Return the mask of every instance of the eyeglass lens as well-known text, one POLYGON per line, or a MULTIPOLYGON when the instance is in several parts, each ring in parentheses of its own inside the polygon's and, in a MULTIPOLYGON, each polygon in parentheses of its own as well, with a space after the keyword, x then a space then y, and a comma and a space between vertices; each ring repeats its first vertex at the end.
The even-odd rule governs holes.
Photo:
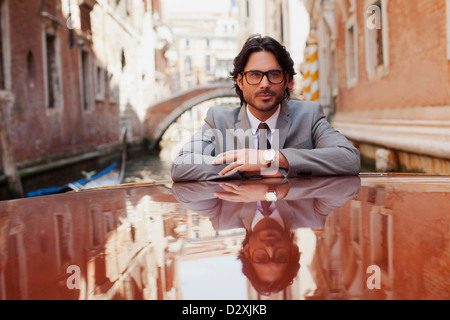
POLYGON ((285 248, 279 248, 275 250, 272 260, 269 256, 266 250, 264 249, 257 249, 253 252, 253 256, 252 260, 254 263, 263 264, 267 263, 271 261, 272 261, 278 264, 287 263, 289 258, 289 253, 287 249, 285 248))
POLYGON ((270 70, 266 72, 259 71, 257 70, 253 70, 255 71, 250 71, 244 72, 247 82, 252 85, 259 84, 262 80, 265 75, 271 83, 274 84, 280 84, 283 80, 283 72, 280 70, 270 70))

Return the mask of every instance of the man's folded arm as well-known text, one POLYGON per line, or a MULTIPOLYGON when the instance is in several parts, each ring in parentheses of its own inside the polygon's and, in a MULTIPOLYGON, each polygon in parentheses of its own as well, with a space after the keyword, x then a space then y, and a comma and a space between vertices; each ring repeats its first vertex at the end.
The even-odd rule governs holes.
POLYGON ((345 137, 331 126, 326 119, 322 111, 319 108, 316 114, 312 132, 314 144, 314 149, 301 149, 291 148, 281 149, 280 151, 284 156, 289 164, 287 170, 286 177, 311 176, 328 176, 332 175, 339 176, 347 176, 358 175, 360 171, 360 157, 358 149, 353 146, 345 137))
POLYGON ((185 181, 205 181, 212 180, 235 179, 240 179, 243 177, 238 173, 236 173, 223 176, 219 176, 219 172, 226 167, 226 164, 220 165, 211 165, 220 149, 218 144, 223 141, 220 132, 216 129, 212 129, 213 123, 212 109, 210 109, 206 118, 202 130, 194 134, 190 141, 182 147, 178 155, 174 160, 171 167, 171 174, 172 180, 180 182, 185 181))

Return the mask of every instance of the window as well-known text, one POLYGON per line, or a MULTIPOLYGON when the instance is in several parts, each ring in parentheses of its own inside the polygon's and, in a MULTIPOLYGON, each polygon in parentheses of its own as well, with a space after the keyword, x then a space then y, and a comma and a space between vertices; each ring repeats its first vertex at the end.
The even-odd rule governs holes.
POLYGON ((71 215, 67 213, 56 213, 54 217, 55 221, 55 229, 56 243, 58 262, 59 267, 63 268, 70 264, 73 254, 73 239, 72 226, 71 215))
POLYGON ((89 49, 82 48, 80 52, 80 80, 81 106, 82 110, 88 111, 93 109, 93 87, 91 73, 91 57, 89 49))
POLYGON ((185 57, 185 74, 188 75, 192 74, 192 67, 191 58, 192 57, 189 56, 185 57))
POLYGON ((91 32, 91 22, 90 13, 92 9, 88 5, 84 4, 79 6, 80 14, 80 21, 81 29, 83 33, 88 34, 91 32))
POLYGON ((2 272, 0 272, 0 299, 4 300, 8 299, 10 300, 27 299, 28 287, 27 274, 28 276, 26 253, 24 239, 25 224, 19 218, 15 217, 10 223, 15 226, 12 228, 6 229, 6 234, 2 234, 5 238, 6 242, 4 242, 7 254, 7 258, 2 265, 2 272))
POLYGON ((56 37, 50 34, 46 34, 46 47, 47 57, 46 55, 47 61, 47 99, 49 108, 55 108, 55 99, 56 89, 55 85, 57 76, 54 71, 56 63, 56 53, 55 47, 56 37))
POLYGON ((206 73, 208 74, 212 74, 213 72, 211 62, 211 56, 209 55, 206 56, 206 62, 205 60, 206 66, 206 73))
POLYGON ((371 222, 370 220, 371 227, 370 231, 371 241, 371 263, 379 266, 382 271, 389 275, 392 263, 391 259, 392 241, 392 218, 390 210, 379 206, 373 206, 371 212, 371 222))
POLYGON ((45 51, 44 58, 44 66, 45 64, 44 73, 45 78, 46 100, 46 105, 48 109, 58 110, 62 109, 63 101, 62 80, 59 41, 59 39, 55 29, 47 27, 44 33, 43 46, 45 51))
POLYGON ((119 88, 118 77, 113 74, 115 73, 109 72, 108 73, 108 81, 109 97, 109 101, 112 103, 119 103, 119 88))
POLYGON ((105 70, 99 65, 96 66, 95 75, 96 84, 95 88, 96 96, 96 100, 101 101, 103 101, 105 97, 105 80, 106 82, 105 70))
POLYGON ((0 0, 0 90, 10 90, 11 85, 10 72, 10 54, 9 47, 10 49, 9 40, 9 17, 8 12, 9 12, 7 0, 0 0))
POLYGON ((92 247, 96 247, 102 244, 104 240, 103 214, 101 208, 95 205, 90 208, 89 216, 90 220, 90 226, 89 230, 90 234, 90 239, 91 245, 92 247))
POLYGON ((354 14, 347 22, 346 27, 346 52, 347 74, 347 85, 349 88, 355 86, 358 80, 358 71, 357 38, 356 19, 354 14))
POLYGON ((366 23, 365 27, 366 47, 366 67, 368 74, 369 80, 385 75, 388 71, 389 56, 388 55, 388 30, 386 8, 387 4, 387 0, 366 0, 365 4, 366 12, 366 23))

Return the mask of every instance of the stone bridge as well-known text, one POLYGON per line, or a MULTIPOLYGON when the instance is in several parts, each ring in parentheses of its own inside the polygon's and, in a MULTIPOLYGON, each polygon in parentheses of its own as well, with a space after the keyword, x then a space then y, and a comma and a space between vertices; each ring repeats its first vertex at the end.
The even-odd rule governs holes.
POLYGON ((149 149, 152 150, 156 148, 163 134, 174 121, 186 111, 201 103, 212 99, 224 97, 236 97, 235 91, 233 88, 233 83, 228 81, 224 81, 205 86, 200 86, 193 89, 175 94, 170 97, 151 106, 147 109, 144 124, 145 136, 149 141, 149 149))

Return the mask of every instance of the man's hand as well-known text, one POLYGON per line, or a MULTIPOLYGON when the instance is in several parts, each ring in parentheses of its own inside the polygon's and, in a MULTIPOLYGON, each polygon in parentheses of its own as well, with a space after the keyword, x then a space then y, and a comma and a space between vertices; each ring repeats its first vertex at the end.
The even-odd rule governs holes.
POLYGON ((251 202, 264 201, 266 200, 265 195, 270 190, 276 190, 278 200, 283 199, 288 193, 290 189, 289 183, 282 183, 283 179, 277 178, 272 179, 268 178, 264 179, 264 183, 258 182, 255 183, 255 180, 244 180, 240 185, 236 185, 229 183, 224 183, 220 185, 224 192, 216 192, 213 194, 219 198, 219 199, 232 202, 244 202, 246 203, 251 202))
POLYGON ((265 201, 265 194, 268 190, 268 185, 262 184, 243 185, 237 186, 230 184, 225 184, 219 184, 225 192, 216 192, 214 193, 219 199, 232 202, 248 202, 265 201))
POLYGON ((220 171, 218 175, 224 175, 233 173, 237 171, 241 172, 246 177, 254 176, 279 177, 284 176, 280 173, 278 162, 281 153, 277 151, 276 159, 272 164, 272 166, 264 160, 264 150, 248 149, 241 149, 239 150, 232 150, 218 155, 212 164, 217 165, 227 163, 230 164, 220 171))

